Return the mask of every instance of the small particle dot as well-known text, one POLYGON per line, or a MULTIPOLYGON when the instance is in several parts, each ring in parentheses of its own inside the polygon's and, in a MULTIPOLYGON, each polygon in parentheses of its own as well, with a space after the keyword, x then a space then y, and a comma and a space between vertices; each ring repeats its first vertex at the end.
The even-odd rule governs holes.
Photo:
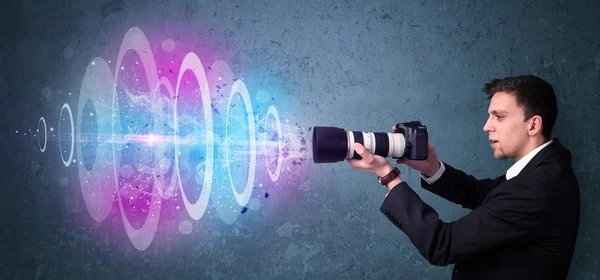
POLYGON ((163 50, 163 51, 168 52, 172 52, 175 48, 175 42, 171 39, 166 39, 162 41, 161 46, 163 50))
POLYGON ((254 197, 256 198, 251 198, 248 203, 248 208, 251 210, 256 211, 260 209, 261 207, 261 202, 258 198, 254 197))
POLYGON ((182 221, 179 225, 179 230, 182 234, 186 235, 190 234, 193 230, 193 224, 189 221, 182 221))

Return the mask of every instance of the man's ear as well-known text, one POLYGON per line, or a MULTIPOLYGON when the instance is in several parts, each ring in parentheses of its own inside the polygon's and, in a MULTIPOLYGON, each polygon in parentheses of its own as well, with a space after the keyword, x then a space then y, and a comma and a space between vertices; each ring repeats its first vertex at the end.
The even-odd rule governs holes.
POLYGON ((528 128, 528 134, 531 136, 533 136, 537 134, 541 134, 542 130, 542 126, 543 122, 541 116, 537 115, 534 115, 534 116, 530 118, 528 128))

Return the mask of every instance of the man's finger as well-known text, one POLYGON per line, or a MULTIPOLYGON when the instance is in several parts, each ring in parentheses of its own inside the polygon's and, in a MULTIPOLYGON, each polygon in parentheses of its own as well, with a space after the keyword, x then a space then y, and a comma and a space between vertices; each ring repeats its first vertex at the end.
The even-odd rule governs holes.
POLYGON ((347 159, 347 160, 352 168, 359 170, 364 170, 365 166, 364 162, 362 160, 354 159, 347 159))
POLYGON ((371 160, 372 155, 368 152, 362 144, 358 143, 354 143, 353 147, 356 153, 358 153, 362 158, 364 160, 368 162, 372 161, 371 160))

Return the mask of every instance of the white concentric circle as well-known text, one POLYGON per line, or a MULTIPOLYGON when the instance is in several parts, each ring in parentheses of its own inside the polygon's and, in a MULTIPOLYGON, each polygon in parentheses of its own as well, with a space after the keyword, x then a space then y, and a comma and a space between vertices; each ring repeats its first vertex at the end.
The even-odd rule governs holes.
MULTIPOLYGON (((158 81, 156 66, 151 47, 144 33, 138 27, 132 27, 125 35, 120 48, 116 64, 115 77, 113 84, 113 104, 112 113, 113 119, 111 132, 113 156, 116 159, 116 153, 115 148, 118 147, 120 152, 121 144, 116 142, 116 137, 114 132, 115 124, 119 125, 121 124, 116 122, 120 113, 116 112, 117 106, 117 96, 116 87, 121 69, 120 69, 123 58, 128 50, 134 50, 138 54, 143 65, 146 75, 149 89, 154 89, 158 81)), ((151 197, 150 207, 145 221, 140 229, 135 229, 128 220, 125 213, 119 189, 119 168, 115 163, 114 168, 114 173, 116 184, 116 191, 121 215, 128 237, 136 249, 142 251, 148 248, 152 241, 155 235, 159 219, 161 206, 160 197, 153 194, 151 197)))
MULTIPOLYGON (((268 109, 265 119, 265 130, 266 128, 269 115, 273 115, 276 123, 278 136, 278 148, 277 163, 275 172, 273 174, 269 168, 269 161, 268 156, 266 159, 266 163, 267 169, 269 176, 273 182, 276 182, 279 178, 282 167, 281 157, 282 149, 282 129, 278 112, 272 104, 268 109)), ((267 133, 264 134, 264 139, 263 143, 265 143, 265 156, 268 155, 266 145, 267 141, 266 137, 267 133)))
POLYGON ((47 127, 45 119, 42 116, 38 122, 38 127, 37 131, 38 147, 40 148, 41 152, 45 152, 47 143, 47 127), (44 129, 44 144, 43 149, 39 140, 41 132, 40 127, 40 123, 43 123, 44 129))
MULTIPOLYGON (((156 163, 165 158, 166 149, 166 145, 156 145, 153 147, 154 151, 155 166, 153 169, 153 177, 158 191, 164 200, 173 196, 176 186, 177 181, 176 180, 178 176, 176 171, 174 171, 168 186, 165 187, 164 173, 160 171, 162 169, 156 163), (158 177, 159 175, 163 177, 158 177)), ((161 77, 159 80, 154 93, 152 104, 153 110, 151 111, 159 115, 153 115, 154 123, 154 133, 160 136, 164 135, 164 125, 165 121, 163 115, 161 104, 156 102, 156 98, 160 98, 160 85, 165 86, 169 94, 170 99, 175 101, 175 94, 172 86, 169 80, 165 77, 161 77)), ((174 105, 170 104, 174 111, 174 105)))
POLYGON ((210 94, 206 76, 202 63, 196 54, 192 53, 188 53, 185 57, 183 61, 179 72, 175 96, 179 96, 179 91, 183 75, 188 70, 192 71, 197 80, 201 92, 200 95, 202 100, 206 134, 206 148, 204 180, 200 197, 196 203, 191 203, 185 193, 179 172, 179 154, 178 115, 177 110, 178 98, 175 99, 175 117, 174 121, 175 131, 175 147, 176 155, 175 157, 178 175, 178 179, 181 193, 186 209, 191 217, 195 220, 199 220, 203 215, 207 207, 212 184, 212 177, 214 161, 214 144, 213 125, 211 103, 210 94))
POLYGON ((74 125, 72 112, 70 107, 67 102, 62 106, 59 118, 59 148, 61 157, 64 164, 67 167, 71 164, 73 156, 75 142, 74 144, 74 125), (69 114, 71 129, 71 146, 68 160, 65 160, 63 153, 61 141, 60 137, 61 131, 62 116, 63 112, 66 109, 69 114))
MULTIPOLYGON (((230 225, 234 223, 241 214, 240 208, 231 190, 230 181, 225 164, 225 141, 215 141, 215 168, 213 171, 213 179, 210 198, 211 202, 211 209, 214 209, 214 213, 226 224, 230 225)), ((213 119, 214 131, 221 136, 214 139, 222 139, 224 136, 226 114, 225 116, 227 102, 223 97, 230 92, 233 83, 236 79, 228 64, 221 60, 216 60, 210 67, 206 73, 212 100, 218 100, 218 102, 214 102, 210 105, 213 106, 213 119)))
POLYGON ((227 109, 225 132, 225 145, 226 157, 228 172, 233 193, 239 205, 245 206, 250 198, 253 188, 256 165, 256 150, 255 127, 252 107, 248 91, 245 85, 241 80, 236 80, 233 85, 229 97, 227 109), (247 113, 250 138, 250 158, 249 169, 246 187, 242 193, 238 193, 233 182, 229 160, 228 133, 229 121, 229 117, 232 99, 236 93, 239 93, 242 98, 247 113))
POLYGON ((120 154, 114 155, 112 151, 111 139, 99 136, 112 132, 112 117, 106 117, 112 115, 112 105, 110 101, 112 97, 113 76, 108 64, 104 59, 97 57, 88 65, 83 79, 78 102, 77 124, 78 132, 76 137, 78 166, 78 171, 82 195, 87 209, 92 218, 97 222, 103 221, 109 214, 114 202, 114 187, 109 179, 113 176, 113 165, 120 166, 120 154), (93 135, 84 135, 83 122, 84 118, 83 111, 87 101, 93 102, 96 114, 97 128, 93 135), (83 156, 83 143, 95 140, 97 144, 94 158, 98 159, 91 165, 91 170, 87 169, 83 156))

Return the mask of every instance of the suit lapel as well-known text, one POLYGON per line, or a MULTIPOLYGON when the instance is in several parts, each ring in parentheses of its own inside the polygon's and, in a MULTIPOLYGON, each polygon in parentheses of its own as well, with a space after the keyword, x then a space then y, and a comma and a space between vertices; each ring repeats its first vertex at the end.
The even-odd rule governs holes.
POLYGON ((529 174, 533 172, 538 165, 547 159, 551 157, 557 153, 563 150, 564 148, 557 138, 553 138, 553 142, 536 154, 517 176, 517 177, 524 174, 529 174))

